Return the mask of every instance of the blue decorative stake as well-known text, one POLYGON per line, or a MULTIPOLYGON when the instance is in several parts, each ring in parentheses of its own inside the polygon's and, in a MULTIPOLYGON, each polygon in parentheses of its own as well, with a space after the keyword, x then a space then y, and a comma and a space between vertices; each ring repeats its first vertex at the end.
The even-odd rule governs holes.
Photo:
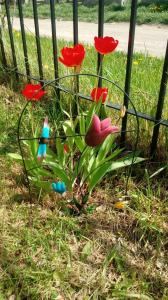
POLYGON ((41 137, 39 141, 39 144, 37 156, 38 160, 40 160, 46 157, 47 144, 48 142, 49 134, 50 130, 48 122, 48 118, 46 117, 44 121, 43 127, 42 130, 41 137))
POLYGON ((67 191, 65 183, 63 182, 57 181, 59 182, 56 182, 52 183, 52 189, 56 192, 62 195, 63 194, 67 191))

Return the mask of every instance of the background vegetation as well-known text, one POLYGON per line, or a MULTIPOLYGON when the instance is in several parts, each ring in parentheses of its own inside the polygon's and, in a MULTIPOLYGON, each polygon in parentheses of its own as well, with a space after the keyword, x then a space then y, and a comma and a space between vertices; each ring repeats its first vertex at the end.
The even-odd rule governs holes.
MULTIPOLYGON (((164 1, 152 1, 147 4, 139 3, 137 13, 137 22, 140 24, 149 23, 153 23, 168 24, 168 4, 166 0, 164 1)), ((125 22, 129 21, 130 17, 130 3, 129 0, 125 7, 115 4, 110 1, 107 1, 105 7, 105 22, 125 22)), ((97 22, 98 14, 98 4, 89 4, 89 1, 83 3, 79 1, 79 8, 78 6, 79 14, 79 21, 93 22, 97 22)), ((62 1, 62 2, 56 4, 55 8, 55 12, 57 20, 72 20, 72 2, 65 3, 67 2, 62 1)), ((42 4, 38 4, 38 10, 39 18, 50 18, 50 8, 49 4, 40 3, 42 4)), ((33 16, 32 4, 24 4, 24 16, 30 18, 33 16)), ((18 16, 18 10, 14 8, 14 13, 18 16)))

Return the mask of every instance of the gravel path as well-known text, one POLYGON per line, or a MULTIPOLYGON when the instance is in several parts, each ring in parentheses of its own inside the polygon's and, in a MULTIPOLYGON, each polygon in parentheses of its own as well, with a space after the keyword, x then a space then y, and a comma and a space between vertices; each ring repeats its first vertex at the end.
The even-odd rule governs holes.
MULTIPOLYGON (((135 52, 149 53, 150 55, 159 57, 163 57, 165 54, 166 43, 168 38, 168 25, 136 25, 135 44, 134 48, 135 52)), ((129 23, 105 23, 104 28, 104 35, 112 36, 119 40, 118 50, 123 51, 127 51, 128 36, 129 28, 129 23)), ((97 34, 97 24, 93 23, 79 22, 79 41, 89 43, 89 44, 93 43, 93 39, 97 34)), ((57 37, 70 41, 73 39, 73 23, 70 21, 57 21, 57 37)), ((44 36, 51 36, 51 23, 49 19, 44 19, 39 21, 40 34, 44 36)), ((25 26, 26 31, 34 32, 34 23, 33 19, 24 18, 25 26)), ((20 23, 18 18, 13 18, 13 26, 16 30, 20 30, 20 23)))

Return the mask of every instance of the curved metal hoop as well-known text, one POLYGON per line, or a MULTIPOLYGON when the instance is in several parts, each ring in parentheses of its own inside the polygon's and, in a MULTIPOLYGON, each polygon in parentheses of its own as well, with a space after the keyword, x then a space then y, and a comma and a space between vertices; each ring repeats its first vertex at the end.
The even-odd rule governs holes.
MULTIPOLYGON (((78 77, 78 78, 83 76, 84 77, 88 76, 104 80, 109 83, 116 87, 125 95, 126 95, 133 109, 136 120, 137 128, 138 129, 132 131, 136 132, 136 135, 134 145, 132 153, 133 152, 131 165, 129 167, 129 171, 127 177, 125 189, 125 195, 127 195, 128 189, 128 183, 132 172, 132 168, 135 161, 135 154, 136 154, 139 137, 139 120, 138 116, 137 111, 133 102, 129 96, 117 83, 112 80, 108 79, 107 78, 96 74, 83 73, 79 74, 72 74, 66 75, 50 81, 48 81, 42 86, 40 90, 44 89, 48 86, 50 86, 55 89, 59 89, 62 91, 82 98, 82 94, 76 93, 72 90, 64 87, 60 85, 60 81, 65 80, 63 79, 78 77)), ((20 151, 22 158, 24 169, 29 190, 29 194, 31 192, 30 189, 30 185, 28 175, 28 171, 26 167, 23 150, 22 149, 21 141, 25 140, 29 140, 20 136, 20 131, 21 127, 22 119, 27 108, 32 102, 28 101, 24 107, 19 118, 18 122, 17 135, 18 143, 20 151)), ((31 140, 38 139, 40 138, 30 138, 31 140)), ((84 98, 84 99, 88 100, 92 100, 89 98, 84 98)), ((108 106, 108 102, 106 107, 111 107, 109 106, 108 106)), ((36 95, 36 93, 33 94, 36 95)))

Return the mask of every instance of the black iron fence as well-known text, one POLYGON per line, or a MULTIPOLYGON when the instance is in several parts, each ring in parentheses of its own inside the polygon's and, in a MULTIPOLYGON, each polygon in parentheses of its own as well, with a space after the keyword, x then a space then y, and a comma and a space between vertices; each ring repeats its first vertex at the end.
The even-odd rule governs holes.
MULTIPOLYGON (((126 137, 125 135, 127 126, 127 115, 135 115, 135 112, 129 108, 129 99, 131 83, 132 66, 134 45, 134 41, 138 0, 131 0, 131 11, 128 44, 126 69, 125 84, 125 92, 123 102, 128 111, 122 121, 121 140, 124 145, 126 137)), ((168 41, 167 43, 167 47, 165 51, 165 56, 161 81, 160 84, 160 91, 158 91, 158 99, 155 117, 139 112, 137 113, 138 117, 154 123, 152 139, 150 149, 151 157, 155 154, 157 146, 160 126, 168 126, 168 121, 162 119, 162 114, 165 98, 168 73, 168 41)), ((10 0, 6 0, 2 3, 5 7, 5 9, 8 27, 11 49, 13 65, 16 78, 18 81, 20 75, 27 76, 28 81, 34 79, 31 75, 28 56, 26 35, 25 31, 22 0, 17 0, 19 15, 21 32, 23 47, 26 74, 24 74, 19 71, 16 57, 14 40, 10 12, 10 0)), ((43 84, 47 82, 44 78, 40 38, 38 16, 37 0, 32 0, 34 19, 35 32, 38 64, 39 74, 39 78, 34 78, 43 84)), ((56 17, 55 12, 55 0, 50 0, 50 9, 52 37, 53 57, 55 80, 58 80, 59 76, 58 66, 57 47, 56 17)), ((73 39, 74 45, 78 43, 78 0, 72 0, 73 10, 73 39)), ((101 37, 104 33, 104 0, 99 0, 98 11, 98 36, 101 37)), ((1 58, 4 69, 8 68, 4 45, 2 37, 2 30, 0 26, 0 40, 1 58)), ((98 53, 97 64, 97 70, 101 68, 100 73, 100 77, 102 74, 103 64, 101 55, 98 53)), ((109 108, 120 110, 120 106, 116 104, 108 104, 109 108)), ((103 85, 101 77, 99 79, 99 86, 103 85)), ((59 90, 56 91, 59 95, 59 90)), ((83 98, 88 99, 88 96, 83 98)))

